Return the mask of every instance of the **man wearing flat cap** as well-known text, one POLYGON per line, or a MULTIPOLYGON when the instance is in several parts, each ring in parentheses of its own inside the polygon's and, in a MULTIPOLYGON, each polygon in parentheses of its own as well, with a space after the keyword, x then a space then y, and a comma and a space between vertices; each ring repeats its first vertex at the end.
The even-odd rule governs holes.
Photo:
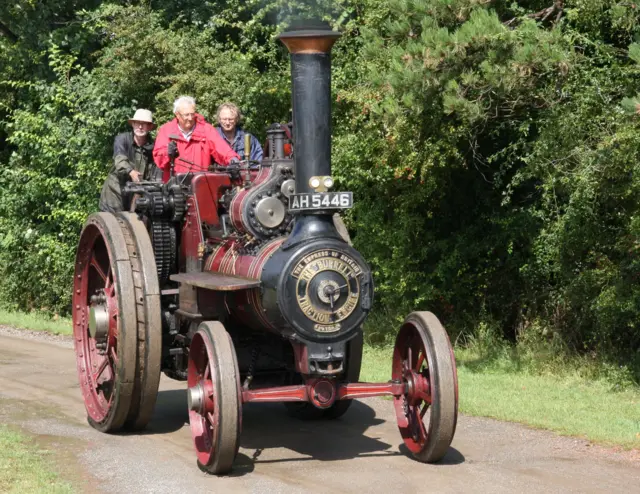
POLYGON ((133 181, 137 182, 153 179, 155 167, 152 155, 154 144, 148 133, 157 127, 153 122, 152 112, 145 109, 137 109, 133 117, 127 121, 132 126, 132 131, 122 133, 116 136, 114 143, 114 161, 102 189, 99 204, 100 211, 110 212, 114 213, 125 209, 122 199, 122 187, 128 182, 133 181))

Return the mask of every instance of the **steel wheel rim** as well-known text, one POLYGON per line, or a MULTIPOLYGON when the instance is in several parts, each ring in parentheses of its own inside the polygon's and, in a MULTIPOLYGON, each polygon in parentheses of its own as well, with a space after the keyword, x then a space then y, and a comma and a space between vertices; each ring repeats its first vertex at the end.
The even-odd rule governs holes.
POLYGON ((74 341, 80 384, 87 411, 91 419, 98 423, 104 421, 111 411, 117 391, 118 341, 118 304, 116 287, 118 281, 111 262, 112 254, 100 231, 95 225, 91 225, 83 233, 77 259, 76 274, 74 281, 74 302, 73 307, 74 341), (91 309, 100 310, 101 306, 105 309, 108 319, 105 337, 98 340, 90 334, 89 322, 91 309), (106 300, 99 302, 90 300, 92 296, 100 295, 101 290, 106 300))
POLYGON ((426 426, 425 421, 428 417, 437 389, 431 385, 432 381, 430 371, 433 367, 433 358, 421 331, 416 328, 412 322, 407 322, 402 328, 397 338, 393 356, 392 373, 392 379, 404 382, 407 387, 407 391, 404 395, 394 398, 394 405, 398 426, 405 445, 413 453, 421 453, 425 448, 429 439, 431 420, 426 426))
POLYGON ((216 373, 212 367, 212 363, 215 363, 212 343, 201 333, 196 333, 191 343, 187 382, 189 389, 200 384, 204 389, 204 404, 202 412, 189 410, 189 418, 191 431, 198 460, 202 465, 208 465, 215 454, 218 441, 220 418, 220 411, 217 405, 217 382, 216 373))

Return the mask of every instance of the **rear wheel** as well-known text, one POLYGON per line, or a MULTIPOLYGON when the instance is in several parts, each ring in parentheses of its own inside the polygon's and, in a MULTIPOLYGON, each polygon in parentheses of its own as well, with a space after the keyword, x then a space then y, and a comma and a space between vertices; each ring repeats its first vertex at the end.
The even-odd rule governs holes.
POLYGON ((230 471, 238 451, 241 428, 242 401, 238 365, 235 351, 230 336, 220 322, 203 322, 191 341, 188 366, 188 397, 189 421, 199 466, 202 470, 212 474, 223 474, 230 471))
POLYGON ((126 243, 131 265, 134 285, 137 322, 137 360, 135 384, 131 407, 124 427, 131 431, 144 429, 150 420, 156 403, 161 372, 162 330, 160 292, 153 249, 144 223, 134 213, 119 213, 118 218, 126 243))
POLYGON ((108 212, 90 215, 81 234, 75 264, 73 307, 73 330, 76 361, 80 385, 90 425, 103 432, 113 432, 122 428, 128 416, 133 396, 136 371, 136 351, 137 327, 134 284, 130 261, 123 233, 115 216, 108 212))
POLYGON ((394 405, 399 429, 406 446, 420 462, 436 462, 444 457, 453 439, 456 427, 458 408, 458 389, 456 364, 448 335, 436 316, 429 312, 414 312, 408 316, 397 336, 393 355, 392 380, 406 383, 407 392, 403 395, 394 398, 394 405))
POLYGON ((76 258, 73 307, 74 337, 79 378, 89 422, 95 428, 104 432, 113 432, 120 429, 137 430, 144 428, 149 421, 156 401, 160 374, 161 344, 160 298, 153 254, 144 225, 136 216, 128 213, 99 213, 89 217, 81 235, 76 258))

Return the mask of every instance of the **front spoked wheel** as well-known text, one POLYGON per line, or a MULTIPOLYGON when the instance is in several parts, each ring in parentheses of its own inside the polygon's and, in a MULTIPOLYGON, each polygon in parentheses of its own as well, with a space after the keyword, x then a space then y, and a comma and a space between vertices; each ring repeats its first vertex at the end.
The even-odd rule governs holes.
POLYGON ((406 383, 406 394, 393 398, 398 426, 405 444, 415 458, 422 462, 436 462, 444 457, 454 437, 457 422, 458 404, 458 389, 456 363, 448 335, 436 316, 429 312, 414 312, 408 316, 397 336, 393 355, 392 374, 393 380, 406 383))
POLYGON ((239 440, 241 429, 241 395, 239 373, 236 355, 230 336, 220 322, 203 322, 194 336, 190 346, 188 368, 188 402, 190 426, 200 468, 208 473, 215 474, 224 474, 230 471, 239 447, 239 440))

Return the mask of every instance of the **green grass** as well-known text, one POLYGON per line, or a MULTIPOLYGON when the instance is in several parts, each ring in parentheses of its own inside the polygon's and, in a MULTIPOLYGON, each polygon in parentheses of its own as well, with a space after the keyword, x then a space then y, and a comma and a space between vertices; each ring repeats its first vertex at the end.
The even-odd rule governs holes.
POLYGON ((60 479, 50 468, 48 456, 53 452, 40 450, 37 445, 22 434, 12 430, 0 424, 0 493, 70 493, 74 491, 70 485, 60 479))
MULTIPOLYGON (((566 435, 581 437, 597 443, 622 446, 627 449, 640 448, 640 387, 629 384, 617 392, 615 384, 602 378, 593 380, 582 377, 589 372, 568 364, 565 371, 556 376, 541 372, 533 373, 516 358, 508 353, 497 359, 485 361, 483 365, 479 365, 478 353, 472 350, 462 349, 456 351, 459 383, 460 411, 466 414, 516 422, 566 435)), ((364 354, 361 380, 366 381, 386 381, 390 379, 392 347, 376 348, 366 346, 364 354)))
POLYGON ((2 325, 39 331, 46 331, 50 333, 68 335, 72 334, 72 323, 70 318, 61 318, 55 319, 40 313, 35 313, 13 312, 0 309, 0 325, 2 325))

